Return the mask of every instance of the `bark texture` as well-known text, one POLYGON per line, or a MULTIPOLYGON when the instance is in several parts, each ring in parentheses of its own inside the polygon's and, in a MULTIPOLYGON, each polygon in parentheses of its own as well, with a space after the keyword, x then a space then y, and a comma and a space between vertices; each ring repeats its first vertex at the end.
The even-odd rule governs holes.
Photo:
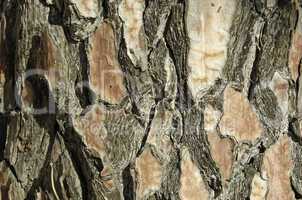
POLYGON ((208 199, 229 200, 289 200, 302 199, 302 79, 301 75, 302 55, 302 2, 286 0, 1 0, 0 5, 0 200, 204 200, 208 199))

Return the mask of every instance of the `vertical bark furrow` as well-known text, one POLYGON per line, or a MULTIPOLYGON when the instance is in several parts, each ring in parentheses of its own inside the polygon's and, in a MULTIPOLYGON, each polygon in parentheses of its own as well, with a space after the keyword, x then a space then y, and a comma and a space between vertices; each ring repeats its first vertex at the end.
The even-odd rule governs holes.
POLYGON ((250 1, 230 0, 118 0, 42 0, 5 0, 0 2, 0 199, 17 200, 27 199, 124 200, 144 200, 265 199, 298 199, 302 197, 301 150, 301 104, 300 75, 302 47, 301 2, 285 0, 254 0, 250 1))

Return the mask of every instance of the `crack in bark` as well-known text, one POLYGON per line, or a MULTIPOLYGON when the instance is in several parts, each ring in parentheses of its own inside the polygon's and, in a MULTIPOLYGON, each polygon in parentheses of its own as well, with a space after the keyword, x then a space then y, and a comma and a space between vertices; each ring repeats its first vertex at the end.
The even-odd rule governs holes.
MULTIPOLYGON (((163 7, 151 8, 153 1, 145 0, 145 9, 143 13, 143 27, 141 31, 148 43, 147 54, 149 65, 147 71, 140 66, 133 63, 127 52, 127 45, 123 30, 125 25, 118 14, 118 8, 120 1, 114 2, 106 0, 100 2, 102 10, 99 14, 111 22, 116 30, 118 58, 123 73, 128 96, 119 105, 114 105, 96 98, 90 87, 85 86, 86 90, 77 91, 77 99, 81 104, 84 115, 91 105, 101 104, 109 111, 121 109, 127 112, 127 116, 133 115, 139 123, 135 128, 139 127, 145 130, 141 134, 142 139, 138 142, 134 158, 129 158, 130 147, 124 162, 132 161, 138 157, 144 150, 159 102, 167 101, 174 106, 171 132, 169 136, 172 142, 172 150, 170 160, 165 169, 167 170, 159 191, 154 192, 148 199, 179 199, 181 169, 180 164, 181 159, 180 150, 182 145, 187 146, 207 186, 207 190, 214 191, 214 198, 221 199, 249 199, 252 179, 257 171, 260 171, 263 154, 276 142, 282 131, 273 126, 282 119, 278 108, 271 109, 266 107, 278 106, 275 95, 272 90, 266 87, 275 72, 285 69, 286 52, 288 48, 286 40, 290 38, 287 28, 291 27, 287 21, 291 16, 288 5, 290 1, 277 1, 276 7, 271 10, 267 8, 264 1, 257 0, 242 2, 237 12, 239 22, 234 22, 232 36, 234 40, 229 45, 227 62, 223 74, 223 80, 218 80, 213 87, 199 100, 194 102, 188 86, 188 78, 189 70, 187 60, 189 47, 188 34, 186 20, 188 13, 186 0, 168 0, 163 7), (265 129, 263 135, 257 141, 246 143, 251 147, 240 156, 233 167, 233 172, 225 191, 222 190, 222 182, 220 173, 211 155, 206 134, 203 129, 204 124, 203 117, 204 107, 207 103, 222 104, 222 99, 218 97, 223 93, 222 89, 228 82, 238 89, 242 90, 242 82, 250 78, 247 94, 249 102, 253 105, 265 129), (172 60, 176 72, 177 98, 167 100, 167 94, 161 91, 167 83, 165 77, 167 72, 163 72, 162 63, 153 63, 153 60, 160 60, 166 57, 160 54, 167 54, 168 59, 172 60), (248 58, 253 60, 248 77, 242 74, 242 67, 248 58), (264 19, 263 30, 251 32, 251 27, 244 30, 249 25, 261 24, 264 19), (250 54, 250 50, 256 46, 255 56, 250 54), (247 51, 241 49, 245 46, 250 46, 247 51), (270 52, 275 58, 269 57, 270 52), (277 50, 282 49, 281 55, 277 50)), ((49 171, 49 165, 52 161, 51 154, 54 150, 54 144, 58 137, 62 137, 73 166, 81 185, 82 199, 106 199, 102 186, 98 190, 99 170, 103 170, 103 160, 90 154, 73 124, 68 124, 72 116, 56 107, 56 112, 54 116, 47 115, 34 118, 39 127, 47 130, 50 136, 50 140, 42 167, 26 195, 26 199, 32 199, 49 171), (55 129, 50 127, 54 121, 55 129)), ((21 78, 25 72, 21 63, 28 60, 28 69, 34 68, 36 53, 31 52, 29 57, 19 48, 25 46, 26 41, 32 39, 33 33, 26 33, 23 26, 28 25, 27 29, 40 29, 30 24, 21 20, 23 16, 29 16, 24 12, 36 12, 35 8, 27 10, 22 6, 37 6, 33 4, 26 4, 26 0, 21 2, 13 1, 4 1, 0 3, 0 10, 6 12, 6 16, 10 18, 7 32, 8 60, 8 68, 6 72, 7 86, 11 80, 12 87, 17 88, 17 102, 11 97, 12 91, 6 91, 11 96, 5 100, 10 104, 5 105, 5 110, 20 111, 20 118, 19 131, 25 127, 22 123, 23 117, 23 107, 16 107, 21 100, 21 78), (15 61, 20 55, 23 61, 15 61), (8 32, 18 32, 11 35, 8 32), (23 42, 19 47, 18 42, 23 42)), ((66 1, 61 1, 62 5, 44 5, 56 10, 56 17, 49 16, 48 21, 36 20, 50 25, 54 21, 65 29, 65 36, 76 41, 69 41, 68 59, 75 55, 80 56, 79 66, 81 72, 75 72, 77 79, 69 78, 69 72, 66 81, 72 81, 76 84, 82 80, 89 81, 89 72, 86 37, 92 29, 82 30, 88 23, 97 23, 93 17, 83 17, 74 3, 71 7, 69 15, 62 9, 67 9, 66 1), (76 17, 79 27, 65 20, 69 17, 76 17), (73 54, 73 48, 78 52, 73 54)), ((56 104, 60 103, 52 97, 56 94, 50 90, 49 80, 42 76, 32 77, 36 99, 34 103, 37 108, 49 103, 49 99, 56 104)), ((131 176, 131 164, 127 163, 126 169, 120 169, 121 177, 116 186, 120 189, 120 195, 129 200, 136 198, 135 178, 131 176)), ((21 184, 14 168, 9 162, 11 158, 5 158, 8 117, 0 111, 0 131, 4 133, 0 135, 0 159, 7 163, 10 170, 17 180, 21 184)), ((288 134, 296 146, 301 147, 301 139, 298 121, 300 116, 293 116, 288 123, 289 127, 288 134)), ((108 125, 108 130, 114 132, 112 137, 116 137, 116 132, 127 132, 129 127, 124 125, 116 126, 134 118, 130 117, 125 121, 113 115, 114 123, 108 125)), ((302 195, 298 188, 301 174, 295 171, 291 178, 292 188, 298 199, 302 195)), ((54 38, 58 39, 57 30, 53 29, 54 38)), ((56 188, 60 199, 63 192, 56 188)), ((298 80, 295 85, 296 89, 300 87, 298 80)), ((298 90, 296 90, 296 102, 298 102, 298 90)), ((292 25, 297 27, 298 19, 292 25)), ((73 92, 68 89, 68 96, 73 92)), ((297 166, 301 161, 295 160, 297 166)), ((116 164, 121 165, 122 159, 116 164)), ((21 185, 23 189, 29 187, 21 185)), ((300 80, 300 67, 298 77, 300 80)), ((129 135, 134 135, 130 130, 129 135)), ((67 61, 73 64, 77 62, 67 61)), ((64 90, 69 87, 65 85, 64 90)), ((69 64, 68 69, 72 70, 69 64)), ((31 51, 35 50, 33 46, 31 51)))

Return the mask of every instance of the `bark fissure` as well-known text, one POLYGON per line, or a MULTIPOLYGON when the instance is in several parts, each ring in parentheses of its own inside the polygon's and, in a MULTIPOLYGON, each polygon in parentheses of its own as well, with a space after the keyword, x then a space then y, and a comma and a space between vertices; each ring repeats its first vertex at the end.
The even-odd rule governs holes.
POLYGON ((301 148, 301 79, 302 43, 301 2, 282 0, 273 1, 207 0, 117 0, 85 0, 42 0, 5 0, 0 3, 0 197, 9 200, 22 199, 152 200, 255 199, 298 199, 302 197, 301 148))

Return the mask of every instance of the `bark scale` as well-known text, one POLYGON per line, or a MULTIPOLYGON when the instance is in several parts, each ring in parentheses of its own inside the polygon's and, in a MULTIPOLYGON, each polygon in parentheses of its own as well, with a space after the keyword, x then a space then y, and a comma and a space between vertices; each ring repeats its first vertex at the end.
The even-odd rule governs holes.
POLYGON ((302 184, 301 85, 300 69, 302 57, 302 25, 301 2, 284 0, 211 0, 31 0, 2 0, 0 6, 0 199, 5 200, 35 199, 40 200, 76 199, 81 200, 125 200, 144 199, 153 200, 254 199, 302 199, 302 184))

